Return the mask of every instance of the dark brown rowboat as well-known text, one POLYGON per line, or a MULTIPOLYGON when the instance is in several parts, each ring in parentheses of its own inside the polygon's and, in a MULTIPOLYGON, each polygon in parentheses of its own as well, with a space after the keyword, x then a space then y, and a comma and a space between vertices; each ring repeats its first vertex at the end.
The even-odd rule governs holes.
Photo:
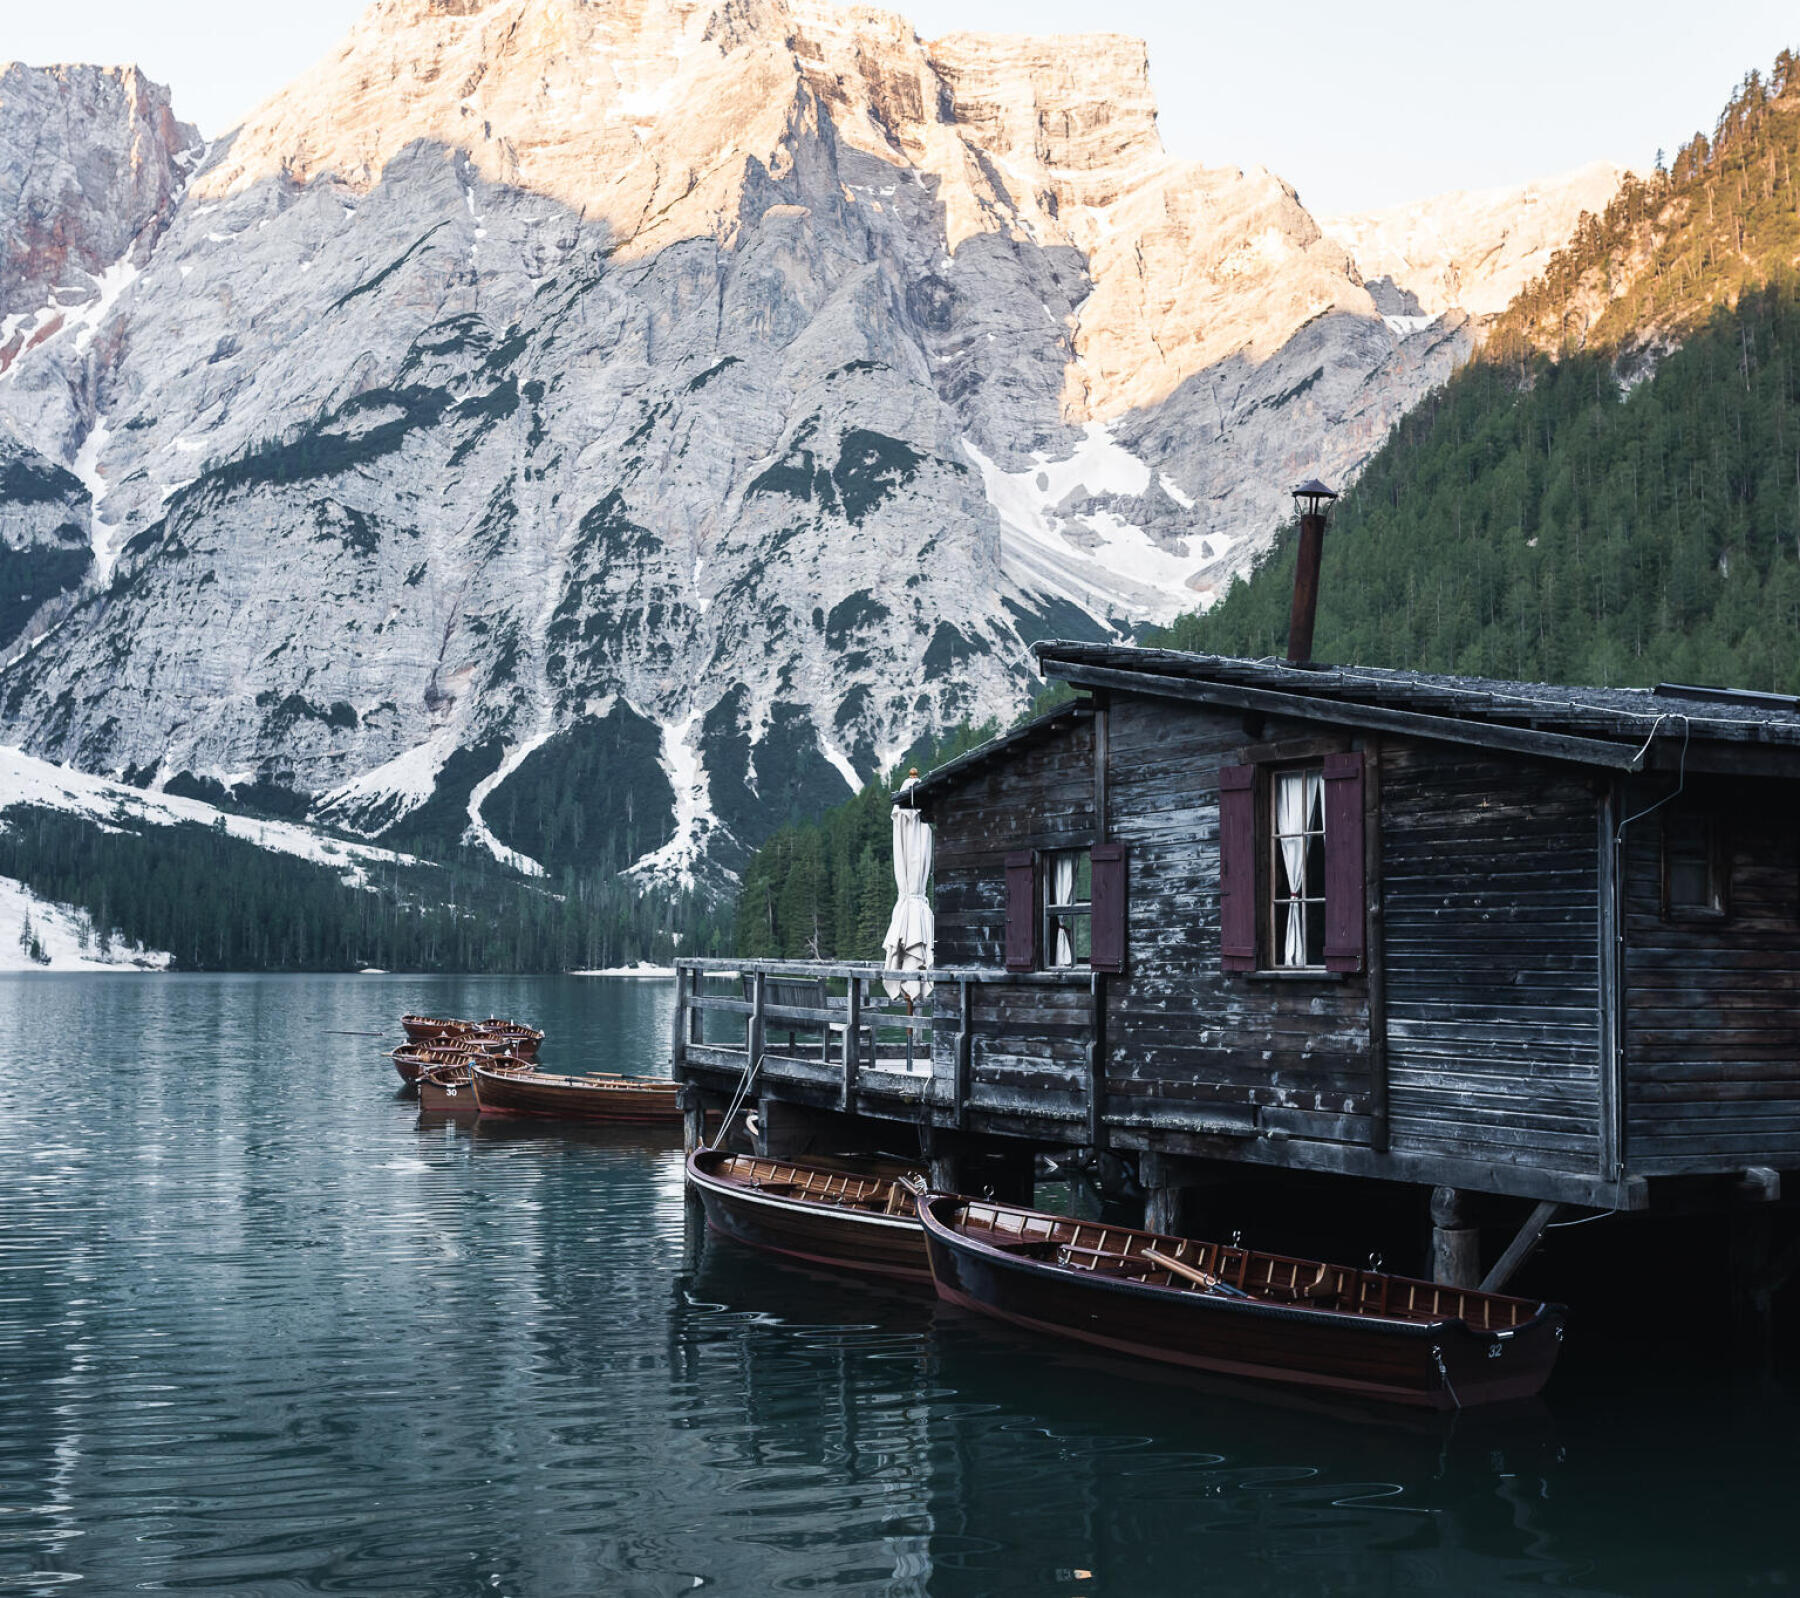
POLYGON ((681 1119, 677 1085, 671 1079, 606 1075, 576 1077, 544 1073, 526 1064, 503 1064, 478 1058, 472 1061, 476 1098, 483 1114, 535 1116, 556 1119, 651 1123, 675 1123, 681 1119))
POLYGON ((501 1041, 508 1051, 525 1060, 535 1060, 544 1037, 543 1031, 512 1021, 491 1017, 471 1025, 471 1030, 482 1037, 501 1041))
POLYGON ((466 1020, 429 1017, 407 1013, 401 1019, 408 1041, 412 1043, 430 1043, 474 1030, 476 1023, 466 1020))
POLYGON ((815 1264, 925 1284, 931 1280, 923 1236, 916 1217, 912 1192, 892 1178, 818 1169, 783 1161, 702 1149, 688 1156, 688 1178, 701 1200, 711 1229, 737 1242, 815 1264))
POLYGON ((1549 1378, 1563 1334, 1563 1307, 1340 1266, 1130 1230, 933 1192, 920 1200, 919 1211, 937 1291, 944 1301, 1020 1326, 1160 1362, 1446 1410, 1534 1396, 1549 1378))
POLYGON ((422 1113, 461 1114, 479 1114, 479 1109, 473 1088, 469 1058, 465 1057, 457 1063, 429 1066, 418 1079, 419 1107, 422 1113))
POLYGON ((410 1085, 417 1083, 427 1069, 436 1066, 448 1066, 466 1063, 473 1051, 465 1047, 408 1043, 391 1050, 390 1057, 402 1081, 410 1085))

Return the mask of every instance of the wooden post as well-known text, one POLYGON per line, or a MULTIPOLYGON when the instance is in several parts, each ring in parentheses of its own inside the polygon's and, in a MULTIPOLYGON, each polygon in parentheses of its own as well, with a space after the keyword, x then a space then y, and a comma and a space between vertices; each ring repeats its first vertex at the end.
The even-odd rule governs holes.
POLYGON ((959 979, 959 1030, 956 1041, 954 1096, 955 1124, 959 1130, 967 1127, 970 1094, 972 1089, 973 983, 967 977, 959 979))
POLYGON ((840 1106, 846 1113, 853 1112, 860 1064, 860 1046, 862 979, 853 974, 849 979, 845 1027, 842 1038, 842 1078, 840 1106))
POLYGON ((1432 1190, 1430 1211, 1433 1224, 1432 1243, 1432 1280, 1441 1285, 1463 1288, 1475 1288, 1480 1280, 1479 1230, 1468 1225, 1467 1195, 1455 1188, 1440 1186, 1432 1190))
POLYGON ((1515 1273, 1538 1244, 1546 1227, 1553 1222, 1563 1206, 1556 1202, 1544 1201, 1536 1206, 1500 1258, 1479 1284, 1482 1292, 1502 1292, 1515 1273))
POLYGON ((684 1154, 691 1154, 705 1144, 705 1109, 702 1091, 697 1083, 688 1082, 683 1084, 678 1097, 683 1116, 683 1144, 684 1154))
POLYGON ((1031 1207, 1035 1204, 1036 1151, 1029 1147, 1020 1149, 1009 1140, 987 1154, 983 1161, 984 1187, 991 1187, 998 1202, 1031 1207))
POLYGON ((1106 1146, 1106 1128, 1104 1120, 1104 1098, 1106 1090, 1106 1053, 1105 1020, 1106 979, 1103 973, 1093 972, 1090 978, 1091 1031, 1088 1045, 1087 1122, 1087 1145, 1097 1152, 1106 1146))
POLYGON ((926 1125, 920 1127, 921 1156, 926 1166, 928 1185, 932 1190, 953 1193, 966 1192, 962 1143, 956 1136, 926 1125))
POLYGON ((836 1146, 835 1123, 829 1112, 820 1112, 780 1099, 762 1097, 756 1102, 758 1130, 755 1141, 758 1155, 774 1158, 799 1158, 809 1153, 833 1150, 836 1146))
POLYGON ((764 1013, 766 1005, 766 975, 758 970, 752 976, 752 1009, 746 1025, 746 1055, 747 1069, 759 1068, 765 1045, 764 1013))
POLYGON ((1173 1236, 1184 1236, 1188 1213, 1190 1189, 1184 1186, 1172 1185, 1150 1186, 1146 1191, 1144 1230, 1173 1236))
POLYGON ((1620 779, 1607 775, 1598 805, 1598 938, 1599 1118, 1597 1155, 1601 1179, 1616 1180, 1623 1174, 1624 1146, 1623 1126, 1624 1100, 1620 1013, 1620 971, 1621 939, 1619 847, 1616 824, 1620 779))
POLYGON ((671 1076, 678 1082, 686 1081, 687 999, 690 977, 686 967, 677 964, 675 971, 677 984, 672 1025, 671 1050, 671 1076))
POLYGON ((1103 690, 1094 693, 1095 706, 1092 724, 1094 792, 1094 837, 1096 842, 1110 841, 1108 833, 1109 817, 1109 695, 1103 690))
POLYGON ((1364 758, 1364 829, 1366 936, 1365 961, 1369 1043, 1370 1145, 1375 1152, 1385 1153, 1389 1146, 1389 1105, 1384 900, 1382 877, 1381 740, 1374 734, 1361 741, 1364 758))

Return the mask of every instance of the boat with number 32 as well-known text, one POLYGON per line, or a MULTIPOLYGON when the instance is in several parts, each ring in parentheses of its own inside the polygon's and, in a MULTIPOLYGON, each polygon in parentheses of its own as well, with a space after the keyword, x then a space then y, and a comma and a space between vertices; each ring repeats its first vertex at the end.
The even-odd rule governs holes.
POLYGON ((1565 1320, 1561 1306, 1230 1246, 1168 1237, 942 1193, 929 1193, 917 1206, 938 1294, 946 1302, 1025 1328, 1164 1363, 1444 1410, 1530 1397, 1541 1391, 1556 1359, 1565 1320))

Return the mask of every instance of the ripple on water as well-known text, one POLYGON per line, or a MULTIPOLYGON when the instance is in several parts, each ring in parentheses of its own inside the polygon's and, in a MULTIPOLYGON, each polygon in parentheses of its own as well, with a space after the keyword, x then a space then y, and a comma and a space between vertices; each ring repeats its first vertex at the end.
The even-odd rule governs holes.
POLYGON ((703 1240, 682 1200, 679 1154, 630 1134, 420 1122, 372 1040, 320 1040, 319 1027, 381 1030, 405 1007, 540 1016, 563 1065, 657 1069, 668 1029, 668 989, 660 984, 482 979, 0 979, 0 1038, 33 1039, 0 1073, 0 1588, 429 1595, 812 1591, 956 1594, 1244 1590, 1503 1591, 1528 1581, 1574 1590, 1676 1591, 1693 1576, 1800 1574, 1748 1470, 1728 1484, 1750 1510, 1712 1508, 1705 1550, 1671 1533, 1689 1483, 1673 1459, 1751 1460, 1728 1404, 1692 1421, 1678 1448, 1619 1419, 1585 1426, 1578 1406, 1507 1431, 1471 1415, 1453 1426, 1365 1420, 1139 1374, 935 1311, 927 1298, 789 1269, 703 1240))

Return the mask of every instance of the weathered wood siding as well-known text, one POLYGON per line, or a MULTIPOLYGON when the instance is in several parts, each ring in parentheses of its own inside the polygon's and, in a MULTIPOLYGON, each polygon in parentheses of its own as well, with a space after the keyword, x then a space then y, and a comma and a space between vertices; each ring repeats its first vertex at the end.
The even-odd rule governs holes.
POLYGON ((1599 829, 1597 792, 1587 775, 1570 768, 1451 746, 1394 739, 1383 744, 1382 819, 1390 1127, 1392 1148, 1592 1172, 1600 1159, 1599 829))
MULTIPOLYGON (((1220 942, 1218 770, 1290 740, 1318 740, 1320 727, 1271 720, 1251 738, 1240 713, 1120 695, 1110 709, 1109 823, 1111 835, 1130 849, 1126 973, 1107 982, 1108 1112, 1150 1126, 1216 1125, 1337 1141, 1366 1142, 1369 1136, 1369 1082, 1366 983, 1360 978, 1271 979, 1222 969, 1220 942)), ((1349 737, 1326 741, 1348 749, 1349 737)))
MULTIPOLYGON (((1756 1165, 1792 1168, 1800 1161, 1800 825, 1790 787, 1742 778, 1723 788, 1692 783, 1680 803, 1709 808, 1719 817, 1728 876, 1728 915, 1721 921, 1664 920, 1661 899, 1661 814, 1655 811, 1628 826, 1624 845, 1626 1156, 1630 1170, 1644 1174, 1722 1171, 1756 1165)), ((1626 795, 1625 814, 1640 811, 1660 794, 1647 784, 1637 784, 1626 795)))
MULTIPOLYGON (((933 804, 935 959, 940 966, 1004 967, 1006 922, 1005 861, 1010 851, 1087 847, 1094 837, 1093 726, 1083 719, 1067 725, 1007 759, 971 776, 933 804)), ((1086 991, 995 987, 975 990, 969 1103, 984 1114, 1079 1119, 1085 1102, 1086 1043, 1092 1029, 1086 991)), ((946 1008, 947 995, 937 996, 933 1030, 934 1073, 943 1081, 953 1077, 957 1018, 946 1008)))
POLYGON ((1045 739, 971 776, 933 803, 935 956, 939 966, 1005 966, 1005 858, 1010 851, 1076 848, 1091 844, 1094 832, 1093 727, 1084 719, 1047 735, 1045 739))

